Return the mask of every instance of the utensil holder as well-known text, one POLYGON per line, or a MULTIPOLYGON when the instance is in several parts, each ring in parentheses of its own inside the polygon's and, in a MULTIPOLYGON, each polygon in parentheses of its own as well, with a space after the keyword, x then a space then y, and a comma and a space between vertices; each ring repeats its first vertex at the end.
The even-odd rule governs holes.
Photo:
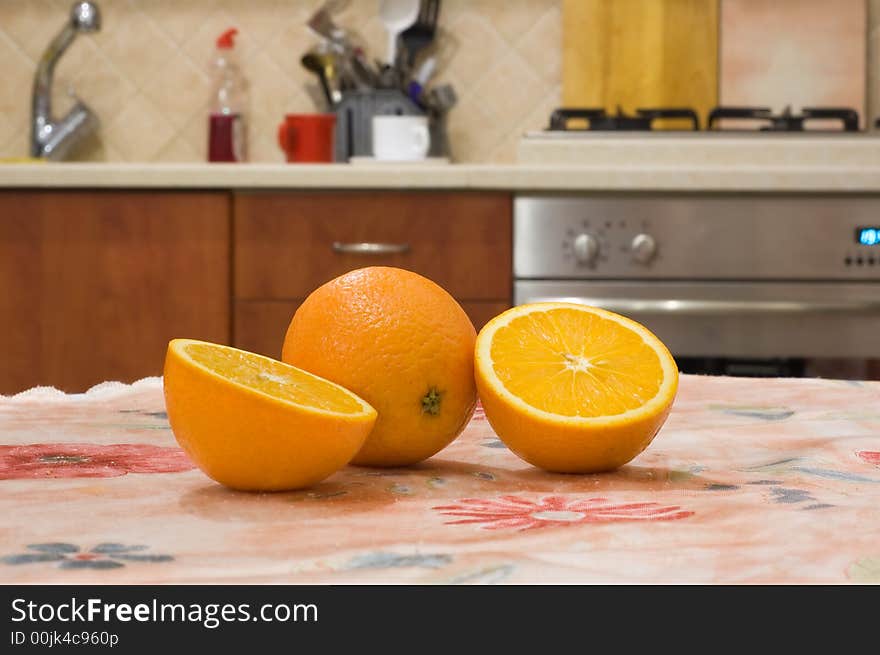
POLYGON ((421 108, 404 93, 395 89, 377 89, 362 91, 354 90, 345 92, 334 110, 337 116, 335 139, 335 161, 346 162, 352 157, 368 157, 373 155, 372 144, 372 117, 378 115, 420 115, 428 117, 431 137, 430 157, 450 157, 449 146, 445 126, 445 116, 438 116, 421 108))

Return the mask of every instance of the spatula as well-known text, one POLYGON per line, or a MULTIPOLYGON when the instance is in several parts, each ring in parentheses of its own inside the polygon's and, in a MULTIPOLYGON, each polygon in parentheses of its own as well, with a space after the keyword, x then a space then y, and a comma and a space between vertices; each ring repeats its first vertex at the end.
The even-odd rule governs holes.
POLYGON ((437 27, 440 4, 440 0, 421 0, 421 6, 417 20, 401 34, 401 40, 406 51, 407 60, 410 68, 414 67, 419 52, 428 47, 433 42, 437 27))

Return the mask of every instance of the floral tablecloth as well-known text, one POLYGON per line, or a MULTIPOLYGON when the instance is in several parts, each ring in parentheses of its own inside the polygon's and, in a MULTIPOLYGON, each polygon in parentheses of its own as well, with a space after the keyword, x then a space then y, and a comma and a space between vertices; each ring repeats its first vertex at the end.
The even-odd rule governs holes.
POLYGON ((673 412, 652 446, 629 465, 612 474, 575 476, 543 473, 520 461, 499 441, 479 410, 459 440, 432 459, 413 468, 386 470, 349 467, 311 490, 274 494, 232 492, 204 477, 177 447, 167 422, 159 378, 126 385, 110 382, 78 396, 40 388, 0 400, 0 582, 5 583, 731 583, 880 583, 880 383, 782 379, 762 380, 684 376, 673 412))

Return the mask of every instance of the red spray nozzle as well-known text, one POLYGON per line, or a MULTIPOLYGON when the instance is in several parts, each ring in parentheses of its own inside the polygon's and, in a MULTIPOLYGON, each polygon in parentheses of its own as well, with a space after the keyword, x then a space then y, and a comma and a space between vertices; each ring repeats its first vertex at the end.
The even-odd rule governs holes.
POLYGON ((235 28, 230 28, 221 34, 216 41, 217 48, 224 49, 230 49, 234 47, 234 37, 238 34, 238 30, 235 28))

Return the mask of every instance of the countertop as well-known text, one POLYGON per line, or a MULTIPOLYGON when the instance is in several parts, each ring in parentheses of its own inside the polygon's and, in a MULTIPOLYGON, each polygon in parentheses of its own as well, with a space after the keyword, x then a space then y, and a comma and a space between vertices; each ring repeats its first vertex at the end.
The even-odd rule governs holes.
POLYGON ((538 163, 466 165, 462 164, 331 164, 327 165, 243 164, 106 164, 80 163, 0 164, 0 188, 60 189, 81 188, 246 189, 438 189, 536 191, 645 191, 656 190, 679 191, 880 192, 880 156, 875 166, 869 164, 816 162, 806 165, 764 163, 735 165, 700 162, 668 163, 646 161, 641 163, 572 163, 569 153, 566 164, 538 163))
POLYGON ((44 388, 0 399, 0 583, 444 583, 880 583, 880 383, 801 379, 743 379, 684 375, 669 419, 647 450, 617 472, 598 475, 555 475, 542 472, 521 461, 498 440, 479 408, 462 435, 439 454, 416 467, 395 469, 346 468, 309 490, 272 494, 230 492, 202 475, 177 446, 167 422, 160 379, 150 378, 131 385, 105 383, 85 394, 69 396, 44 388))

